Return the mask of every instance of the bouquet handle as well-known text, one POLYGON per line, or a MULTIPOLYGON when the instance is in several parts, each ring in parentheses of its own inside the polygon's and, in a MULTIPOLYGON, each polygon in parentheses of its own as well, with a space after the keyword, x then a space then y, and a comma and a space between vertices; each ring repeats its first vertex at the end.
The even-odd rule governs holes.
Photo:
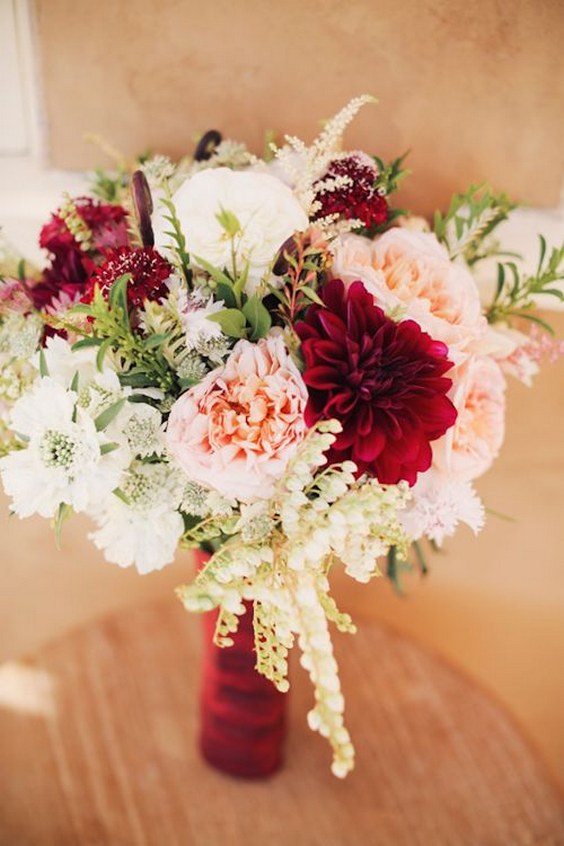
POLYGON ((279 692, 272 683, 257 672, 255 665, 253 618, 252 604, 246 602, 246 613, 241 616, 238 630, 233 636, 233 646, 222 648, 212 643, 218 614, 217 610, 203 614, 203 647, 200 710, 200 750, 205 760, 215 768, 230 775, 247 778, 263 778, 276 772, 282 766, 283 748, 286 731, 286 694, 279 692))

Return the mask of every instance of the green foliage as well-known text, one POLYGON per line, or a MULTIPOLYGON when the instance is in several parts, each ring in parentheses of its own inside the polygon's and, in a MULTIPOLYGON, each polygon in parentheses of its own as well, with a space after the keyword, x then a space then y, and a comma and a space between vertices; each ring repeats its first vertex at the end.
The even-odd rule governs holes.
POLYGON ((126 398, 122 398, 109 406, 95 418, 94 423, 97 431, 103 431, 116 417, 122 409, 127 401, 126 398))
POLYGON ((498 254, 495 245, 488 247, 483 244, 485 240, 508 215, 515 205, 505 194, 495 194, 487 184, 471 185, 466 192, 453 195, 449 209, 444 216, 437 210, 434 219, 434 231, 437 237, 447 248, 452 259, 461 255, 470 266, 482 259, 493 254, 498 254))
POLYGON ((252 296, 243 304, 242 312, 246 319, 251 331, 250 338, 254 341, 266 336, 272 324, 271 315, 258 296, 252 296))
MULTIPOLYGON (((132 328, 129 316, 127 289, 130 277, 127 273, 116 280, 109 292, 107 300, 98 287, 95 289, 92 304, 79 303, 69 311, 71 322, 73 314, 88 317, 90 324, 88 330, 92 335, 88 334, 73 345, 74 350, 91 347, 98 347, 96 360, 98 369, 102 369, 106 355, 112 352, 118 362, 120 371, 119 378, 123 385, 137 388, 157 387, 168 393, 176 384, 175 373, 168 361, 165 354, 170 337, 169 333, 157 333, 144 337, 139 331, 132 328)), ((65 323, 64 328, 71 329, 74 333, 87 332, 80 323, 75 324, 65 323)))
POLYGON ((208 319, 219 324, 223 332, 228 336, 234 338, 244 338, 246 335, 246 318, 243 312, 236 308, 227 308, 209 315, 208 319))
POLYGON ((56 545, 59 550, 61 547, 62 528, 64 523, 73 513, 73 507, 65 503, 60 503, 54 518, 53 523, 55 534, 56 545))
POLYGON ((186 240, 181 228, 180 222, 177 216, 175 207, 170 197, 161 200, 169 214, 163 216, 170 224, 172 228, 164 233, 172 238, 173 242, 173 252, 177 268, 181 274, 190 289, 192 281, 192 272, 190 266, 190 257, 186 248, 186 240))
POLYGON ((382 159, 377 156, 373 156, 379 171, 376 183, 377 188, 381 190, 387 197, 397 190, 401 181, 409 175, 411 171, 403 167, 403 164, 410 151, 408 150, 402 155, 394 159, 387 165, 382 159))
POLYGON ((119 167, 117 171, 113 172, 98 168, 93 173, 91 179, 91 190, 93 194, 105 202, 115 204, 121 201, 122 195, 128 184, 128 177, 126 171, 123 167, 119 167))
POLYGON ((238 219, 234 213, 221 207, 220 211, 215 215, 217 220, 222 227, 229 238, 233 239, 242 232, 242 228, 238 219))
POLYGON ((283 256, 287 266, 287 270, 281 278, 281 285, 270 288, 270 294, 279 301, 278 313, 290 329, 302 313, 306 309, 313 303, 324 306, 317 292, 318 287, 323 284, 325 269, 329 261, 328 246, 326 242, 311 243, 306 236, 295 235, 293 249, 284 251, 283 256))
POLYGON ((489 322, 509 321, 513 318, 523 318, 536 323, 552 333, 552 327, 537 315, 529 312, 535 305, 534 297, 540 294, 551 295, 561 302, 564 301, 564 291, 554 287, 555 283, 564 282, 564 244, 558 248, 553 248, 548 254, 546 241, 543 236, 539 236, 540 246, 538 263, 535 273, 531 275, 524 275, 513 261, 498 263, 497 283, 493 300, 486 313, 489 322))

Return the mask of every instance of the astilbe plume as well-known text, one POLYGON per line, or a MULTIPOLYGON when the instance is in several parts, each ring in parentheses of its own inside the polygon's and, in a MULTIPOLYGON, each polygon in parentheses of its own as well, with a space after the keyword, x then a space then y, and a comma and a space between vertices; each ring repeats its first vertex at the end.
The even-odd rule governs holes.
POLYGON ((414 485, 418 473, 428 469, 432 460, 431 442, 443 435, 456 420, 456 410, 446 395, 452 384, 444 375, 451 367, 446 344, 432 339, 412 319, 396 323, 384 314, 360 281, 354 282, 347 291, 342 281, 335 278, 319 292, 324 305, 312 305, 304 320, 296 324, 296 331, 301 340, 305 365, 304 380, 308 388, 309 398, 305 414, 306 423, 311 426, 319 420, 336 418, 343 427, 331 449, 328 458, 331 463, 352 458, 360 472, 368 472, 384 484, 395 484, 402 480, 414 485))

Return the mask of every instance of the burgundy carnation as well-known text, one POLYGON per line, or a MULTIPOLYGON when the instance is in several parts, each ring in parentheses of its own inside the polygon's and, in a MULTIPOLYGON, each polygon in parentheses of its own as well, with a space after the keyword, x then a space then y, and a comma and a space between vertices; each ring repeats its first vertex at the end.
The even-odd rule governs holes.
POLYGON ((91 277, 83 300, 89 303, 92 299, 97 285, 103 293, 107 292, 112 285, 121 276, 128 273, 132 276, 127 288, 129 303, 136 307, 142 306, 145 300, 157 300, 166 295, 168 289, 165 283, 173 272, 172 265, 155 250, 151 248, 135 248, 123 247, 117 250, 109 251, 104 262, 99 266, 91 277))
POLYGON ((324 176, 314 186, 316 200, 322 205, 315 215, 315 220, 331 215, 336 215, 340 218, 361 220, 367 229, 384 224, 388 217, 388 205, 385 197, 379 194, 376 185, 378 169, 366 155, 353 153, 347 156, 333 160, 324 176), (343 183, 338 187, 332 187, 333 179, 343 183))
POLYGON ((382 484, 393 484, 405 479, 411 486, 416 480, 417 474, 429 468, 432 458, 430 442, 442 436, 455 422, 456 410, 446 395, 453 382, 442 375, 451 367, 446 344, 432 339, 413 319, 396 323, 384 314, 359 280, 346 291, 342 280, 329 281, 319 293, 326 307, 311 305, 304 320, 296 325, 305 364, 304 380, 308 388, 309 397, 305 414, 306 423, 310 426, 321 419, 336 418, 344 428, 337 438, 328 457, 331 462, 353 459, 360 471, 377 477, 382 484))

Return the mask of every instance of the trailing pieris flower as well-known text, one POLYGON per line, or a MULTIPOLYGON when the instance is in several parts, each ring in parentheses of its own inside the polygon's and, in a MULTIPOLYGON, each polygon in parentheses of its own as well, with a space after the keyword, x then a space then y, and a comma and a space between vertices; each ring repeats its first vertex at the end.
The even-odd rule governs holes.
POLYGON ((485 516, 483 505, 470 482, 450 477, 433 468, 421 475, 411 490, 411 498, 406 509, 399 514, 400 521, 407 535, 415 540, 425 536, 439 545, 443 543, 444 538, 453 535, 459 522, 466 523, 476 535, 483 527, 485 516))
POLYGON ((46 377, 37 381, 31 389, 15 403, 9 418, 9 425, 26 446, 0 459, 0 470, 5 490, 12 499, 12 508, 21 518, 37 513, 45 517, 54 517, 62 503, 68 505, 78 512, 85 511, 102 500, 116 487, 123 469, 130 462, 129 450, 123 446, 116 448, 104 431, 98 431, 95 421, 82 409, 77 406, 77 393, 68 391, 52 378, 46 377))
POLYGON ((100 528, 88 536, 104 554, 107 560, 122 567, 135 566, 141 574, 160 569, 172 561, 179 541, 184 531, 184 523, 178 508, 182 493, 182 484, 176 471, 165 463, 149 464, 134 462, 120 480, 119 495, 109 495, 100 511, 91 513, 100 528))

